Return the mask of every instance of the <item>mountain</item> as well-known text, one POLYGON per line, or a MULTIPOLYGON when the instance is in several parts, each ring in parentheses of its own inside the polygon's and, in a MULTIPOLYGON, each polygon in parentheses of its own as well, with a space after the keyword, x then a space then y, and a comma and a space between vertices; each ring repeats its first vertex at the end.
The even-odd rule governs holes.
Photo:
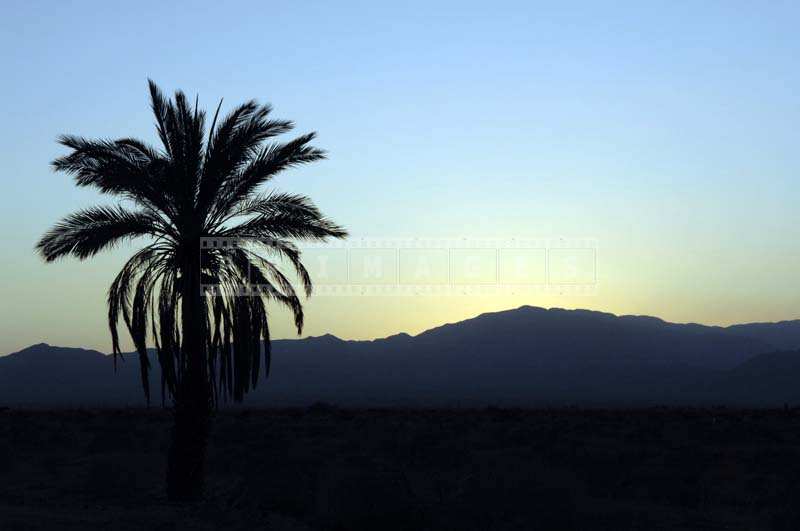
POLYGON ((711 386, 715 395, 732 404, 765 405, 800 404, 800 350, 763 353, 753 357, 731 371, 727 371, 718 377, 711 386))
POLYGON ((733 334, 755 338, 768 343, 778 349, 785 350, 791 350, 800 348, 800 320, 792 320, 772 323, 754 323, 734 325, 724 329, 733 334))
MULTIPOLYGON (((370 341, 345 341, 331 335, 273 342, 272 375, 247 398, 247 405, 305 405, 319 401, 348 405, 375 406, 409 405, 423 406, 546 405, 571 404, 600 405, 623 404, 630 405, 786 401, 790 395, 781 391, 800 371, 789 349, 800 349, 800 321, 736 325, 728 328, 672 323, 648 316, 623 316, 584 310, 545 309, 527 306, 513 310, 483 314, 472 319, 431 329, 416 336, 401 334, 370 341)), ((135 354, 118 363, 116 375, 110 357, 95 351, 62 348, 39 344, 0 359, 0 403, 50 406, 144 405, 135 354)), ((150 378, 155 403, 159 403, 159 377, 156 362, 150 378)))
MULTIPOLYGON (((118 359, 116 370, 111 356, 92 350, 51 346, 43 342, 0 358, 0 404, 87 406, 143 405, 142 388, 139 378, 139 361, 134 354, 126 355, 124 361, 118 359)), ((156 390, 160 377, 151 374, 151 387, 156 390)))

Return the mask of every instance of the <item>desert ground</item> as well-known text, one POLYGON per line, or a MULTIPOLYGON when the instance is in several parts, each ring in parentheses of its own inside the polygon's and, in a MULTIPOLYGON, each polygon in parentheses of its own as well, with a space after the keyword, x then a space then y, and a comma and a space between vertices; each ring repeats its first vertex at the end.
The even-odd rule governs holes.
POLYGON ((800 477, 800 410, 662 409, 619 411, 567 409, 537 410, 347 410, 321 404, 303 410, 225 410, 215 414, 208 461, 208 491, 204 502, 188 506, 172 505, 165 500, 163 480, 171 417, 165 410, 101 410, 39 411, 10 409, 0 412, 0 529, 5 531, 58 530, 312 530, 614 530, 791 530, 799 527, 798 481, 800 477))

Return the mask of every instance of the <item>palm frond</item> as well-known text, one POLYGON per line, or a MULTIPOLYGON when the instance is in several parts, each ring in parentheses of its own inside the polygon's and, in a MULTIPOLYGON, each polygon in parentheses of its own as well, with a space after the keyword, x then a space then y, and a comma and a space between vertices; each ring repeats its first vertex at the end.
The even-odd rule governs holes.
POLYGON ((53 168, 75 176, 75 181, 78 186, 96 188, 101 192, 120 196, 133 201, 149 209, 161 212, 170 219, 174 219, 176 211, 172 201, 174 192, 164 173, 169 162, 159 156, 154 149, 138 141, 123 139, 115 141, 105 140, 88 140, 74 135, 61 135, 57 141, 72 150, 69 154, 55 159, 52 163, 53 168))
POLYGON ((221 186, 232 177, 246 164, 258 155, 258 146, 267 139, 290 131, 293 127, 293 122, 285 120, 271 120, 267 118, 272 108, 268 105, 258 105, 253 100, 235 108, 212 134, 207 150, 203 174, 198 197, 198 207, 201 212, 208 212, 221 186))
POLYGON ((324 240, 328 238, 345 238, 348 234, 346 230, 325 217, 295 215, 288 213, 276 213, 260 215, 229 229, 222 230, 222 234, 226 236, 260 238, 290 238, 312 240, 324 240))
POLYGON ((41 238, 36 247, 45 260, 51 262, 68 254, 82 260, 93 256, 101 250, 115 246, 121 241, 147 235, 156 236, 166 236, 152 214, 142 211, 130 211, 120 207, 92 207, 72 214, 61 220, 41 238))
POLYGON ((315 137, 315 133, 309 133, 286 143, 274 143, 262 149, 259 154, 235 175, 225 181, 220 188, 210 215, 212 226, 235 210, 237 203, 251 198, 260 186, 285 169, 295 166, 309 163, 323 159, 325 155, 324 151, 308 145, 315 137))

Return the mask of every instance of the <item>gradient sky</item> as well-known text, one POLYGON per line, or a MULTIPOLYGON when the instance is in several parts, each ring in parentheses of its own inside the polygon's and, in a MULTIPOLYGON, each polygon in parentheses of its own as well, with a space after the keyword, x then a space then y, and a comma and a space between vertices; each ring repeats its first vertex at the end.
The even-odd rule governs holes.
MULTIPOLYGON (((474 236, 592 237, 598 240, 598 287, 596 296, 373 297, 312 299, 308 304, 307 335, 330 332, 345 338, 372 338, 403 331, 412 333, 484 312, 528 304, 656 315, 669 320, 717 324, 800 318, 800 232, 797 209, 800 177, 800 6, 795 2, 437 2, 399 3, 283 2, 14 2, 0 6, 3 120, 0 128, 3 303, 0 307, 0 354, 38 342, 110 350, 104 307, 107 287, 133 247, 125 247, 84 264, 69 260, 46 266, 32 251, 36 240, 58 218, 82 206, 113 201, 74 187, 68 176, 51 173, 48 163, 63 151, 53 141, 61 132, 96 137, 135 136, 155 140, 145 84, 150 76, 169 92, 179 87, 212 108, 221 96, 228 106, 252 98, 273 103, 277 117, 295 119, 299 131, 319 131, 318 145, 330 151, 329 161, 284 174, 273 183, 280 189, 310 194, 324 211, 359 237, 474 236)), ((276 312, 272 323, 279 336, 291 336, 288 317, 276 312)))

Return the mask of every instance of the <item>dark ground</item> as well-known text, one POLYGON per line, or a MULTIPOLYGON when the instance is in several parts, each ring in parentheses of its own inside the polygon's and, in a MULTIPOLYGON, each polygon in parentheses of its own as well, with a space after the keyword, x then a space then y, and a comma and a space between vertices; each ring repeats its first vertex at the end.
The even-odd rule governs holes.
POLYGON ((4 531, 52 529, 105 530, 273 529, 278 530, 531 530, 723 530, 800 529, 800 484, 800 411, 751 411, 716 409, 659 409, 628 411, 542 410, 418 411, 349 411, 320 406, 302 410, 225 411, 216 415, 209 459, 209 491, 205 502, 187 508, 166 503, 163 488, 164 458, 171 419, 168 412, 138 410, 41 412, 8 410, 0 413, 0 528, 4 531))

